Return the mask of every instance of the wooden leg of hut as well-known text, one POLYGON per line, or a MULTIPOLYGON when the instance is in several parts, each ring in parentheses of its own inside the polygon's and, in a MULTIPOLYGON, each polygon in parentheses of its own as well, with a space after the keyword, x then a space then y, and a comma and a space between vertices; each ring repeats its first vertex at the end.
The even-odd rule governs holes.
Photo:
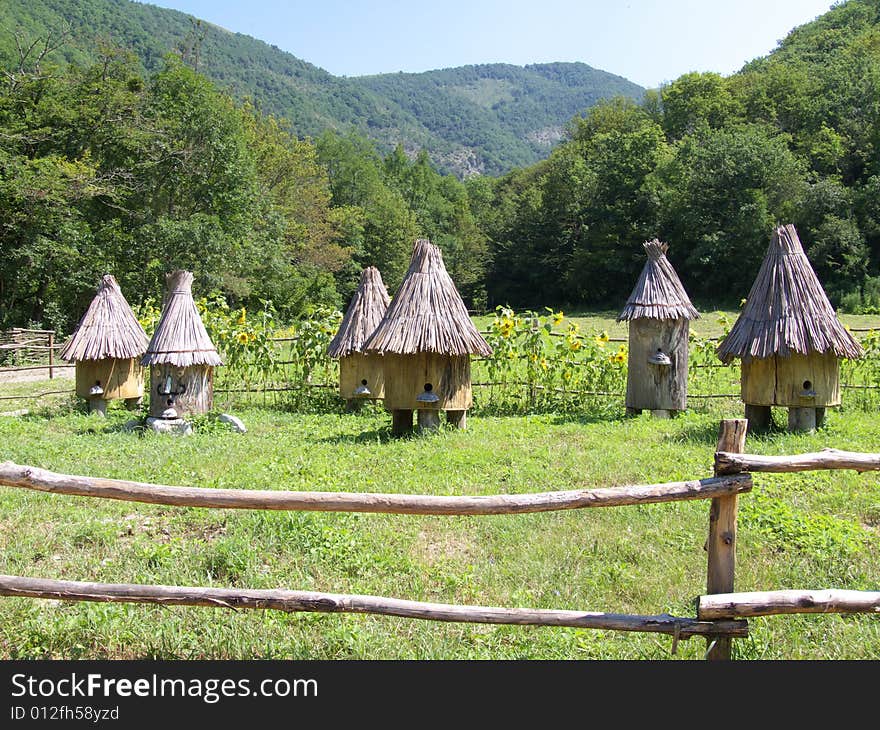
POLYGON ((360 411, 363 405, 363 399, 358 398, 346 399, 346 412, 351 413, 360 411))
POLYGON ((660 419, 669 419, 671 416, 669 410, 661 409, 651 410, 652 417, 660 419))
POLYGON ((462 430, 466 429, 466 418, 467 410, 448 410, 446 413, 446 419, 448 424, 453 427, 462 430))
POLYGON ((127 410, 132 411, 137 410, 141 406, 143 401, 143 397, 139 397, 135 398, 129 398, 125 399, 124 403, 127 410))
POLYGON ((820 428, 824 426, 826 413, 826 409, 816 407, 816 427, 820 428))
POLYGON ((440 426, 440 414, 439 410, 433 409, 419 409, 417 412, 417 419, 419 427, 421 431, 437 431, 440 426))
POLYGON ((748 431, 753 432, 761 432, 769 430, 772 422, 771 406, 745 404, 745 417, 748 422, 748 431))
POLYGON ((626 407, 626 417, 632 417, 638 416, 642 413, 641 409, 626 407))
POLYGON ((816 430, 816 407, 790 407, 788 414, 788 427, 790 431, 802 431, 807 432, 816 430))
POLYGON ((392 433, 395 435, 403 435, 411 432, 413 425, 413 410, 392 410, 392 433))
POLYGON ((106 416, 107 401, 100 398, 90 398, 88 402, 90 413, 95 413, 102 417, 106 416))

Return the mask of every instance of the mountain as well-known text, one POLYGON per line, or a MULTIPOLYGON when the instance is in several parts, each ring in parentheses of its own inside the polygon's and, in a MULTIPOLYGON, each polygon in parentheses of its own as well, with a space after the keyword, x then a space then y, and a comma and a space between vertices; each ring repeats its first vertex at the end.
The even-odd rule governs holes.
POLYGON ((346 130, 353 127, 388 150, 401 143, 410 155, 424 147, 439 169, 463 176, 474 173, 497 174, 541 160, 562 136, 567 122, 602 98, 620 95, 640 98, 645 89, 627 80, 581 63, 553 63, 521 67, 503 64, 476 65, 414 74, 402 73, 360 77, 337 77, 274 46, 172 10, 128 0, 4 0, 0 5, 0 62, 7 64, 17 59, 16 38, 27 43, 51 33, 70 32, 64 44, 47 57, 58 63, 87 63, 97 56, 102 45, 120 46, 134 52, 148 72, 157 69, 168 51, 182 53, 202 72, 240 98, 251 98, 261 109, 287 119, 298 136, 316 136, 326 129, 346 130))
POLYGON ((499 172, 531 164, 545 157, 554 144, 563 138, 566 124, 573 116, 584 111, 601 99, 619 95, 641 98, 644 89, 625 79, 580 63, 549 63, 521 67, 504 64, 475 65, 413 74, 387 74, 355 78, 355 82, 395 104, 414 117, 432 134, 453 146, 438 157, 446 167, 473 172, 499 172))

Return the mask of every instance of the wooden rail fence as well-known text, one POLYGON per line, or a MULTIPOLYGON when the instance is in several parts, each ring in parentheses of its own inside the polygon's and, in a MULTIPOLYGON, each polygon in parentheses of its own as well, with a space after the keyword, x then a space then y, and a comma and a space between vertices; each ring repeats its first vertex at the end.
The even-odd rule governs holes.
POLYGON ((0 372, 39 370, 48 370, 48 378, 53 380, 56 369, 60 367, 73 367, 70 365, 58 365, 55 361, 55 351, 62 349, 63 345, 56 344, 55 339, 56 332, 52 330, 14 328, 6 331, 0 331, 0 372), (16 364, 19 360, 25 364, 16 364), (14 364, 8 366, 9 361, 14 364))
POLYGON ((730 659, 730 640, 748 636, 747 617, 795 613, 880 613, 880 592, 837 590, 734 593, 738 498, 753 488, 751 472, 791 472, 824 469, 880 470, 880 455, 833 450, 790 456, 766 456, 745 454, 746 419, 722 420, 713 477, 656 484, 518 494, 463 496, 221 489, 171 486, 55 473, 45 469, 0 462, 0 485, 59 494, 188 507, 278 510, 365 512, 420 515, 495 515, 648 504, 711 498, 707 552, 707 592, 697 599, 697 617, 679 617, 666 614, 648 615, 431 603, 368 595, 354 595, 286 590, 260 590, 157 585, 112 584, 0 575, 0 596, 106 602, 122 602, 304 612, 361 613, 455 622, 573 627, 672 635, 674 653, 678 640, 702 635, 708 643, 706 657, 711 660, 730 659))

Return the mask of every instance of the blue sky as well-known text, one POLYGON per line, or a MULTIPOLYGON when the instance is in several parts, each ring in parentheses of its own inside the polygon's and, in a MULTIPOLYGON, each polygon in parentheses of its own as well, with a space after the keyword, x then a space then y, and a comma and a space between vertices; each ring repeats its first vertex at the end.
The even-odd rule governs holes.
POLYGON ((626 77, 646 87, 654 87, 690 71, 713 71, 727 75, 736 72, 745 63, 772 50, 792 28, 814 19, 832 7, 832 0, 606 0, 441 0, 426 3, 415 0, 379 0, 375 2, 346 2, 342 0, 155 0, 152 4, 178 9, 234 31, 257 37, 337 75, 351 76, 402 71, 420 71, 479 63, 505 62, 518 65, 555 61, 578 61, 626 77))

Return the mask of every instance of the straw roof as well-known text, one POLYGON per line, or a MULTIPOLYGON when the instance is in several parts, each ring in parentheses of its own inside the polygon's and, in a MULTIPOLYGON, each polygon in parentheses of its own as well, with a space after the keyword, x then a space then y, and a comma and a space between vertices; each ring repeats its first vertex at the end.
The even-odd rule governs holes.
POLYGON ((452 355, 477 354, 487 356, 493 351, 471 321, 465 305, 445 267, 440 249, 425 239, 417 239, 414 244, 410 267, 399 289, 378 326, 364 345, 364 351, 385 354, 412 354, 428 352, 452 355))
POLYGON ((839 321, 803 249, 794 225, 776 227, 765 257, 742 312, 728 335, 716 350, 719 358, 726 363, 735 358, 765 358, 773 355, 788 356, 793 353, 803 354, 832 352, 840 358, 858 358, 864 354, 861 346, 839 321))
POLYGON ((65 345, 60 354, 61 358, 68 361, 139 358, 147 350, 148 338, 123 295, 118 284, 112 275, 106 274, 102 278, 96 294, 71 337, 65 345))
POLYGON ((372 266, 363 270, 358 287, 350 303, 337 333, 328 346, 328 356, 335 358, 343 357, 362 351, 364 343, 376 328, 387 310, 390 299, 378 269, 372 266))
POLYGON ((690 320, 698 318, 699 314, 692 304, 677 274, 666 256, 668 244, 655 239, 642 244, 648 257, 637 282, 626 304, 617 321, 645 318, 668 320, 686 319, 690 320))
POLYGON ((166 295, 161 317, 141 363, 146 366, 167 363, 182 367, 197 365, 205 365, 214 366, 222 364, 221 358, 209 337, 193 300, 191 289, 193 273, 182 270, 176 270, 166 275, 166 295))

